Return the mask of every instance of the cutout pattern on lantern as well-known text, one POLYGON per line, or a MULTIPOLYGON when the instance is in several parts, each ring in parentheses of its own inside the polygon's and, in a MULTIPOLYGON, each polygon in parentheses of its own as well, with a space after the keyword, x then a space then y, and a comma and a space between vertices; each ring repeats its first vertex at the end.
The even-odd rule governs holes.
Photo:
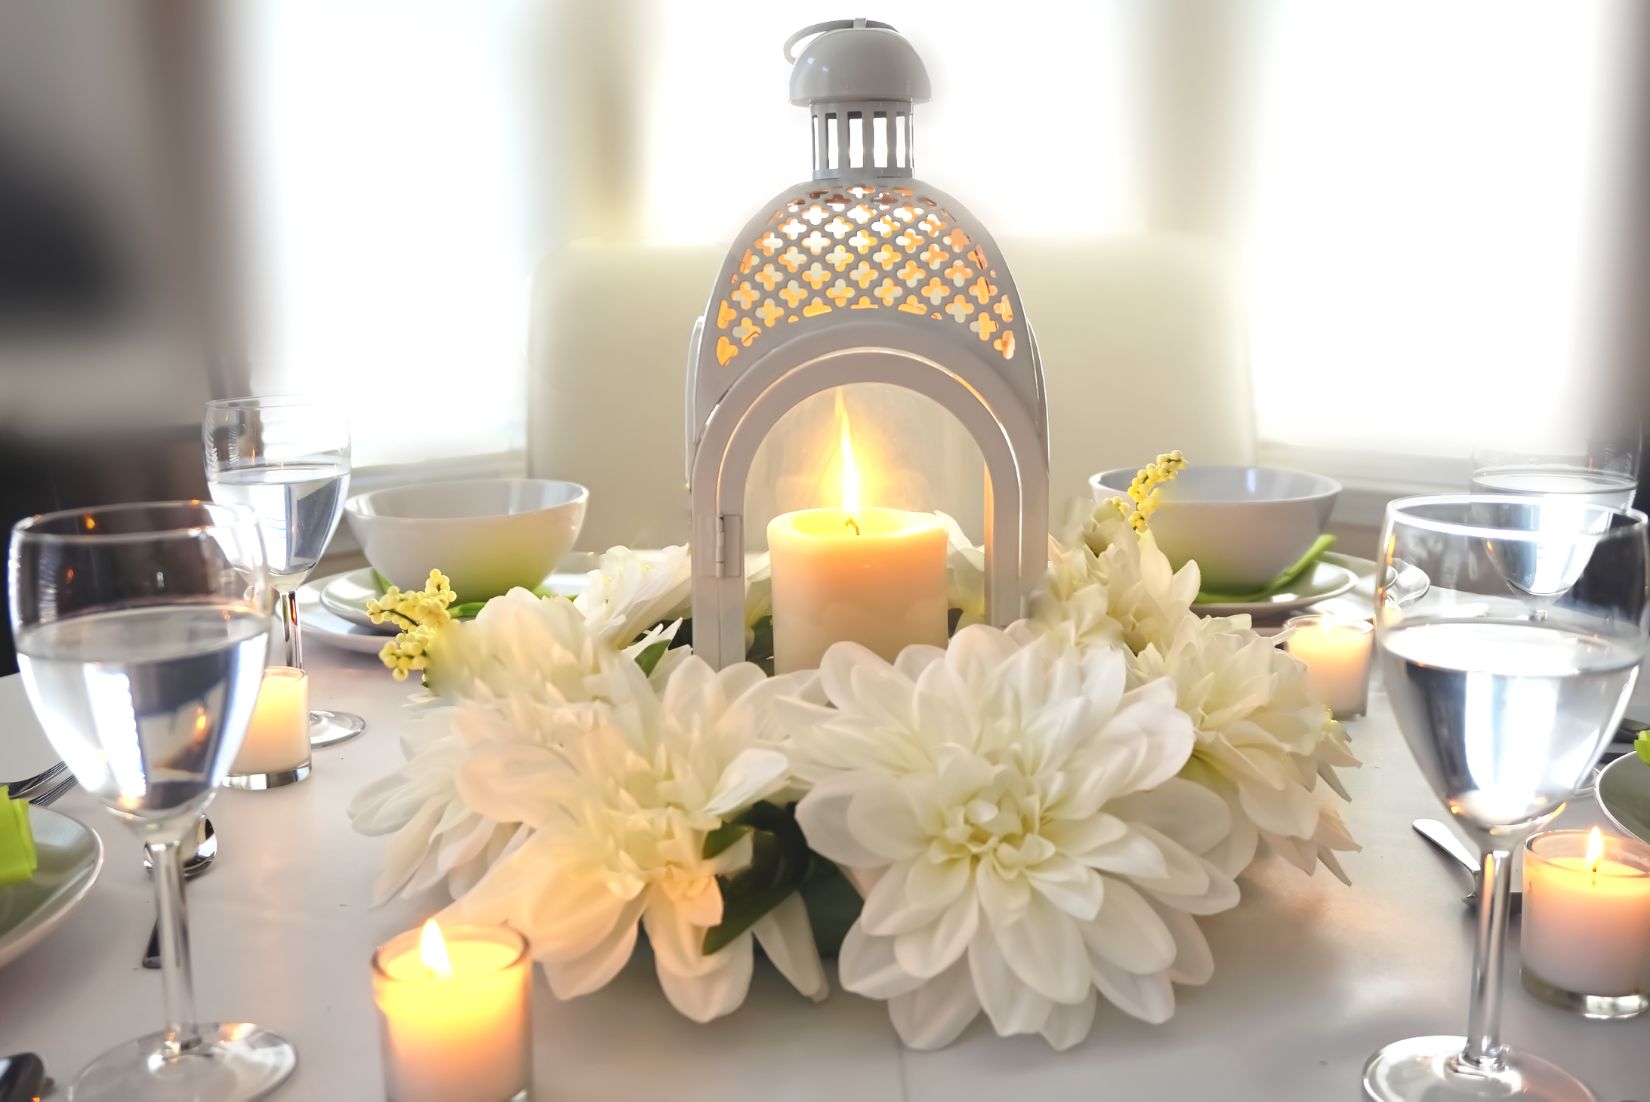
POLYGON ((845 188, 817 187, 782 204, 745 250, 715 311, 717 364, 725 366, 778 325, 822 317, 838 310, 893 309, 964 328, 1006 360, 1012 360, 1019 340, 1013 306, 999 283, 995 263, 943 205, 908 188, 857 185, 845 188))

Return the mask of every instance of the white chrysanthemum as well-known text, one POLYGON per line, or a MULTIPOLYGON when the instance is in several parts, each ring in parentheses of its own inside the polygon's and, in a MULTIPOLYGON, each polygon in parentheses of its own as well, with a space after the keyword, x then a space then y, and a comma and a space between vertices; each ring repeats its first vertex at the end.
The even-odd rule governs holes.
POLYGON ((1167 677, 1175 684, 1178 707, 1190 716, 1197 735, 1197 746, 1182 775, 1209 787, 1230 803, 1233 817, 1233 833, 1219 860, 1234 875, 1251 863, 1260 840, 1310 874, 1319 860, 1343 881, 1347 879, 1333 851, 1358 849, 1335 811, 1323 804, 1316 786, 1320 778, 1342 798, 1345 794, 1333 772, 1334 766, 1357 766, 1348 742, 1326 707, 1309 695, 1303 666, 1269 640, 1247 629, 1247 617, 1205 621, 1190 617, 1164 646, 1149 645, 1131 660, 1131 679, 1139 683, 1167 677))
POLYGON ((1135 653, 1149 644, 1167 642, 1189 616, 1201 582, 1195 562, 1174 570, 1149 533, 1136 534, 1116 512, 1101 507, 1077 535, 1051 557, 1050 571, 1031 599, 1032 617, 1040 626, 1082 646, 1110 645, 1120 639, 1135 653))
POLYGON ((430 682, 444 700, 461 704, 448 731, 403 745, 409 761, 397 771, 361 789, 347 809, 355 828, 365 834, 392 834, 373 896, 379 903, 398 894, 416 894, 443 880, 454 897, 469 889, 517 836, 520 824, 486 803, 469 803, 460 795, 455 771, 482 746, 502 743, 553 746, 591 727, 601 702, 612 699, 615 672, 634 673, 634 663, 593 634, 583 617, 563 598, 539 598, 519 587, 487 603, 473 621, 453 623, 441 631, 431 652, 430 682))
POLYGON ((813 785, 797 812, 811 848, 845 868, 867 898, 841 950, 840 974, 847 989, 890 1002, 891 1018, 906 1044, 927 1049, 950 1043, 983 1008, 999 1034, 1040 1033, 1056 1048, 1067 1048, 1088 1035, 1099 994, 1142 1020, 1161 1022, 1174 1012, 1171 982, 1204 983, 1212 971, 1211 954, 1191 915, 1226 910, 1239 899, 1234 882, 1202 856, 1222 843, 1228 828, 1224 803, 1206 789, 1176 777, 1194 744, 1189 720, 1175 709, 1167 681, 1126 691, 1125 657, 1119 649, 1079 652, 1019 629, 970 626, 946 648, 908 647, 892 666, 855 644, 832 646, 806 695, 780 701, 776 711, 790 738, 794 769, 813 785))
POLYGON ((638 671, 624 676, 624 694, 585 735, 556 748, 526 743, 500 743, 467 757, 459 767, 459 787, 470 801, 492 807, 501 818, 524 822, 532 832, 450 908, 454 917, 508 923, 526 934, 558 997, 573 998, 605 986, 631 955, 639 926, 647 931, 662 988, 678 1011, 701 1023, 729 1013, 743 1001, 753 968, 753 935, 799 991, 822 998, 826 983, 800 898, 793 896, 729 944, 708 957, 700 950, 707 931, 722 922, 722 897, 716 877, 749 864, 749 838, 709 859, 702 856, 707 833, 784 786, 790 772, 785 754, 764 744, 774 684, 748 663, 714 673, 700 658, 690 658, 675 670, 659 697, 638 671))
MULTIPOLYGON (((669 624, 691 616, 692 582, 690 552, 685 544, 660 549, 640 551, 617 545, 602 555, 599 566, 587 574, 584 588, 574 599, 573 604, 585 617, 596 635, 620 647, 627 646, 657 625, 669 624)), ((747 630, 772 610, 771 579, 767 554, 747 555, 745 619, 747 630)))

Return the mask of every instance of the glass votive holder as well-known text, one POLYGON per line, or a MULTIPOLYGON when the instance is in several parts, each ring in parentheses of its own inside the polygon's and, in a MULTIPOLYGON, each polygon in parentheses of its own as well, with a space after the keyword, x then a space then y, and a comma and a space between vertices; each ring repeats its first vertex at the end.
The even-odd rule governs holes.
POLYGON ((251 721, 241 746, 232 762, 224 784, 232 788, 261 790, 279 787, 306 779, 312 769, 309 735, 309 692, 307 676, 303 670, 285 666, 273 666, 265 670, 251 721))
POLYGON ((508 927, 470 924, 437 925, 432 918, 423 928, 398 934, 375 951, 372 964, 373 995, 378 1012, 387 1100, 396 1102, 525 1102, 531 1079, 531 966, 524 937, 508 927))
POLYGON ((1284 645, 1287 652, 1306 666, 1308 685, 1315 696, 1329 706, 1337 718, 1360 716, 1366 711, 1374 626, 1371 622, 1321 613, 1294 616, 1285 622, 1286 639, 1284 645))
POLYGON ((1523 859, 1523 900, 1520 939, 1522 984, 1528 991, 1544 1001, 1599 1019, 1630 1018, 1650 1009, 1650 848, 1635 840, 1604 835, 1595 827, 1592 831, 1560 830, 1537 833, 1525 841, 1523 859))

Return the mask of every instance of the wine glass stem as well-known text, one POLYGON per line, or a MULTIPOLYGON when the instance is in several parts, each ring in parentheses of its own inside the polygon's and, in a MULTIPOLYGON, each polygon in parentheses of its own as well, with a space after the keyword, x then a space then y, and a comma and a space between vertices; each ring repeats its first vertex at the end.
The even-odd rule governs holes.
POLYGON ((200 1037, 196 1021, 179 840, 165 841, 146 845, 151 859, 156 896, 166 1021, 163 1045, 168 1056, 173 1057, 200 1045, 200 1037))
POLYGON ((295 588, 281 595, 286 646, 286 665, 302 670, 302 650, 299 623, 298 597, 295 588))
POLYGON ((1498 1071, 1505 1067, 1499 1034, 1502 997, 1503 960, 1510 899, 1510 850, 1487 850, 1482 855, 1476 949, 1472 985, 1472 1000, 1466 1048, 1461 1056, 1462 1062, 1479 1070, 1498 1071))

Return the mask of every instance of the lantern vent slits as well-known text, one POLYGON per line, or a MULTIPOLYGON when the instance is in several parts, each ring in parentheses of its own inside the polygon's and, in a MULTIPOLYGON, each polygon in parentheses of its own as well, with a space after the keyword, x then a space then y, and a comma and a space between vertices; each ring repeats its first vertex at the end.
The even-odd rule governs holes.
POLYGON ((925 67, 911 45, 889 25, 857 18, 816 24, 796 33, 786 44, 786 58, 792 59, 791 48, 802 40, 809 40, 795 62, 791 82, 791 102, 810 109, 813 175, 815 180, 913 176, 914 157, 913 104, 929 100, 930 86, 925 67))

